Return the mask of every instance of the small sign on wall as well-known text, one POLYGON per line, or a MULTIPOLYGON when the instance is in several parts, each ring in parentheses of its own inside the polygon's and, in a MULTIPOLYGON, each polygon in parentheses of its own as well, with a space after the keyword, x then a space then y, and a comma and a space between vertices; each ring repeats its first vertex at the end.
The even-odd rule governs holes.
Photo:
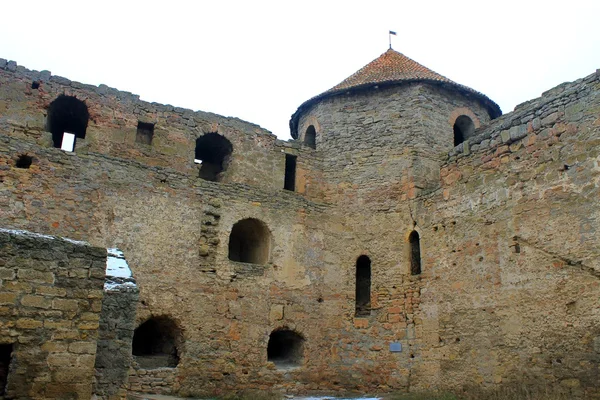
POLYGON ((390 348, 390 352, 402 352, 402 343, 398 342, 391 342, 389 348, 390 348))

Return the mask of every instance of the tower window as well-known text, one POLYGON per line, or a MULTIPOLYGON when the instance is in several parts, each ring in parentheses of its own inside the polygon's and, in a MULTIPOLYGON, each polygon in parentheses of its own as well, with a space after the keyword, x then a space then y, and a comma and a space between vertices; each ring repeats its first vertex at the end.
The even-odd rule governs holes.
POLYGON ((303 344, 304 340, 301 335, 288 329, 274 330, 270 335, 267 350, 268 361, 272 361, 277 366, 281 368, 298 366, 301 362, 303 354, 303 344))
POLYGON ((249 218, 237 222, 233 227, 229 239, 229 259, 234 261, 257 264, 266 264, 269 259, 271 235, 267 226, 261 221, 257 219, 249 218))
POLYGON ((285 168, 284 189, 286 190, 295 191, 296 165, 297 156, 286 154, 285 157, 285 168))
POLYGON ((72 96, 60 95, 49 105, 46 126, 47 130, 52 133, 53 143, 54 147, 69 151, 73 151, 75 147, 76 138, 85 138, 89 117, 88 108, 84 102, 72 96))
POLYGON ((420 241, 419 234, 414 230, 409 234, 410 253, 410 257, 411 275, 417 275, 421 274, 421 262, 420 241))
POLYGON ((465 115, 460 115, 456 120, 453 127, 454 133, 454 147, 464 142, 468 138, 472 136, 475 130, 475 126, 471 118, 465 115))
POLYGON ((355 308, 355 316, 366 316, 370 315, 371 307, 371 262, 368 256, 362 255, 356 260, 356 285, 355 308))
POLYGON ((139 143, 150 145, 152 141, 154 132, 154 123, 147 123, 138 121, 136 136, 136 142, 139 143))
POLYGON ((164 367, 177 367, 179 360, 177 344, 180 335, 179 330, 174 322, 168 318, 164 317, 150 319, 142 324, 135 330, 132 345, 132 352, 135 359, 139 366, 144 369, 152 369, 164 367))
POLYGON ((211 132, 200 137, 196 140, 195 157, 194 163, 201 165, 199 173, 199 178, 210 181, 220 181, 223 173, 226 169, 233 147, 230 141, 223 136, 215 132, 211 132))
POLYGON ((305 133, 304 140, 304 144, 313 149, 316 149, 316 131, 313 125, 310 125, 307 129, 305 133))

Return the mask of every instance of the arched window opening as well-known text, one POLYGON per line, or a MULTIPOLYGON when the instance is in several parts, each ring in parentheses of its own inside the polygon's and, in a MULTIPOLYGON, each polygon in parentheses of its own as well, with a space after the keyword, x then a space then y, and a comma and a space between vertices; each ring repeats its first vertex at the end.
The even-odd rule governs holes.
POLYGON ((454 146, 456 146, 463 142, 468 138, 472 136, 475 130, 475 126, 471 118, 465 115, 460 115, 456 120, 453 127, 454 133, 454 146))
POLYGON ((8 378, 13 349, 13 344, 0 344, 0 396, 2 396, 6 393, 6 389, 8 378))
POLYGON ((46 129, 52 133, 53 142, 53 146, 68 151, 73 151, 75 147, 76 138, 85 138, 87 126, 88 126, 89 116, 88 108, 84 102, 72 96, 60 95, 49 105, 48 111, 46 129))
POLYGON ((278 368, 294 367, 299 366, 301 363, 303 355, 303 348, 304 338, 296 332, 284 328, 273 331, 270 335, 267 350, 268 361, 273 362, 278 368))
POLYGON ((304 140, 304 144, 314 149, 316 149, 316 131, 313 125, 310 125, 307 129, 305 133, 304 140))
POLYGON ((195 158, 194 162, 201 165, 199 173, 199 178, 210 181, 221 181, 222 172, 226 170, 233 147, 230 141, 223 136, 215 132, 210 132, 196 139, 195 158))
POLYGON ((368 256, 362 255, 356 260, 356 285, 355 308, 355 316, 366 316, 370 315, 371 309, 371 262, 368 256))
POLYGON ((233 226, 229 239, 229 259, 234 261, 257 264, 266 264, 269 259, 271 239, 271 235, 267 226, 261 220, 250 218, 239 221, 233 226))
POLYGON ((176 367, 179 362, 178 344, 181 339, 179 330, 173 321, 164 317, 150 319, 139 326, 134 332, 132 347, 132 353, 140 368, 145 369, 153 369, 165 367, 176 367))
POLYGON ((409 236, 410 252, 410 257, 411 275, 417 275, 421 274, 421 263, 420 240, 419 235, 416 231, 412 231, 409 236))

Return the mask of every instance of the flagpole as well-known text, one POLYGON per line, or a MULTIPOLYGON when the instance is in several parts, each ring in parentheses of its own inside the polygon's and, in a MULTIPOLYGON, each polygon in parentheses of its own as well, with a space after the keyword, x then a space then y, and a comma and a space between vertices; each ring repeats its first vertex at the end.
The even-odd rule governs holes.
POLYGON ((391 38, 392 35, 396 35, 396 32, 394 31, 389 30, 389 35, 388 33, 389 39, 389 49, 392 49, 391 38))

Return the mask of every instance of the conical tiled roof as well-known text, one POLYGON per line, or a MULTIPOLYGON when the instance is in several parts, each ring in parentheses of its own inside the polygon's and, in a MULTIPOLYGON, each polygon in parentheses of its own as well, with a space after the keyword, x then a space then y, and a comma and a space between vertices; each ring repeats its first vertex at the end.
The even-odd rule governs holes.
POLYGON ((322 99, 351 91, 386 85, 396 85, 411 82, 428 82, 452 87, 468 95, 472 95, 484 105, 493 119, 502 114, 498 105, 481 93, 463 85, 457 83, 429 69, 406 56, 390 48, 383 54, 337 85, 319 95, 312 98, 303 103, 292 116, 290 122, 291 134, 293 138, 298 138, 297 125, 300 115, 312 105, 322 99))
POLYGON ((430 80, 455 84, 454 82, 414 61, 408 57, 390 48, 390 49, 377 58, 343 81, 324 93, 334 92, 369 85, 391 82, 422 80, 430 80))

